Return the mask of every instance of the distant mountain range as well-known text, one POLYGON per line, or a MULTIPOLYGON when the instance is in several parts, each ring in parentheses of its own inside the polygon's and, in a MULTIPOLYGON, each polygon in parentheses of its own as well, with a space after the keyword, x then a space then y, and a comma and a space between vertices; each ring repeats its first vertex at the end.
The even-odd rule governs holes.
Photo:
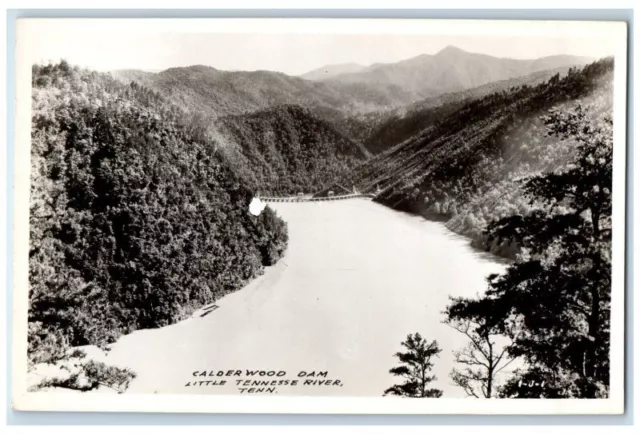
POLYGON ((212 117, 242 114, 275 106, 295 104, 324 113, 332 112, 327 119, 336 118, 335 111, 348 115, 359 115, 393 109, 417 102, 424 98, 433 97, 449 92, 457 92, 494 82, 527 75, 540 71, 589 63, 593 59, 566 55, 552 56, 528 60, 507 59, 467 52, 455 47, 450 46, 433 55, 425 54, 395 63, 384 64, 380 63, 366 67, 355 63, 349 63, 325 66, 296 77, 273 71, 225 71, 202 65, 172 68, 156 73, 137 70, 120 70, 111 72, 114 77, 125 82, 134 81, 159 92, 177 104, 212 117))
POLYGON ((302 75, 303 78, 328 82, 377 84, 378 85, 395 85, 410 93, 415 93, 423 97, 433 96, 446 92, 454 92, 479 86, 492 82, 530 74, 539 71, 566 66, 584 65, 594 60, 590 58, 566 55, 558 55, 526 60, 493 57, 488 55, 468 52, 453 46, 448 46, 434 55, 425 54, 395 63, 375 64, 368 67, 361 67, 355 64, 326 66, 302 75), (323 76, 322 71, 328 71, 323 76))
POLYGON ((279 105, 294 104, 323 111, 339 111, 346 114, 364 113, 398 107, 419 99, 418 95, 404 91, 401 87, 394 85, 311 81, 277 72, 269 71, 223 71, 207 66, 198 65, 187 67, 171 68, 159 73, 153 73, 136 70, 123 70, 113 71, 112 75, 117 79, 127 83, 133 81, 159 92, 176 104, 212 117, 243 114, 279 105))
POLYGON ((498 92, 508 92, 517 87, 524 86, 535 86, 555 76, 564 77, 572 67, 560 67, 536 72, 528 75, 493 82, 461 91, 444 93, 436 96, 423 99, 415 103, 386 112, 375 123, 362 139, 364 145, 371 153, 376 154, 389 148, 396 144, 401 142, 458 110, 470 101, 498 92))

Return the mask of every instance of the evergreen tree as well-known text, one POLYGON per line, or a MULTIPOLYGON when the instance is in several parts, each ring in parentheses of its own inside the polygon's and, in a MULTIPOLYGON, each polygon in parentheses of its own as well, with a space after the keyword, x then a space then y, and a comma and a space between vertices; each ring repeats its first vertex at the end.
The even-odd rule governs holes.
POLYGON ((393 386, 384 391, 384 395, 394 395, 418 398, 438 398, 442 396, 442 391, 438 389, 428 387, 431 382, 437 379, 434 375, 428 375, 433 366, 431 359, 442 351, 435 340, 429 343, 418 333, 414 335, 408 334, 406 341, 401 343, 407 350, 407 352, 399 352, 394 355, 400 360, 400 365, 391 369, 389 372, 394 375, 402 377, 405 379, 404 383, 393 386))
POLYGON ((523 187, 532 204, 543 205, 543 209, 535 211, 526 216, 516 215, 493 223, 487 228, 490 240, 514 240, 523 251, 503 276, 490 276, 488 290, 481 300, 459 300, 454 307, 458 318, 472 318, 489 313, 490 317, 484 328, 496 327, 514 341, 507 350, 512 357, 522 357, 526 364, 525 368, 519 369, 503 389, 502 395, 513 397, 568 397, 591 398, 606 397, 608 393, 609 372, 611 256, 612 120, 607 118, 602 124, 595 124, 580 106, 569 112, 552 111, 544 119, 550 134, 576 143, 577 157, 565 170, 534 176, 525 181, 523 187))

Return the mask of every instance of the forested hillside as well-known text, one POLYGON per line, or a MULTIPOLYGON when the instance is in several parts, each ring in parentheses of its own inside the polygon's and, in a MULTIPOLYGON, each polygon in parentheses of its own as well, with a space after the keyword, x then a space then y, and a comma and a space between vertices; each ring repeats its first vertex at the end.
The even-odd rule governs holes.
MULTIPOLYGON (((478 246, 484 243, 483 231, 490 221, 514 214, 526 214, 532 207, 523 199, 517 179, 533 174, 552 171, 562 167, 573 157, 574 151, 570 141, 560 143, 547 135, 539 117, 552 107, 571 108, 579 101, 586 105, 592 119, 599 119, 611 111, 613 60, 605 59, 589 65, 580 70, 572 68, 565 77, 556 76, 536 86, 522 85, 503 92, 493 93, 466 103, 452 114, 427 122, 429 126, 413 136, 364 164, 351 176, 341 180, 343 184, 355 184, 363 191, 380 192, 376 200, 393 208, 404 210, 447 221, 447 226, 456 232, 472 237, 478 246)), ((510 255, 509 245, 493 246, 494 252, 510 255)))
POLYGON ((286 225, 268 207, 258 216, 249 215, 248 206, 254 194, 226 164, 202 129, 192 126, 193 120, 156 93, 136 84, 125 85, 107 75, 73 68, 64 61, 58 65, 33 66, 30 233, 29 356, 33 362, 50 361, 62 356, 67 347, 87 344, 104 345, 133 330, 167 325, 183 318, 196 308, 240 288, 280 258, 287 245, 286 225))
POLYGON ((329 124, 313 115, 309 110, 301 106, 280 106, 246 115, 224 117, 217 122, 217 129, 226 142, 223 150, 231 163, 255 191, 268 195, 284 195, 295 194, 299 192, 310 193, 320 190, 324 185, 348 173, 357 165, 366 159, 367 153, 362 146, 351 141, 340 134, 329 124))
POLYGON ((612 282, 612 213, 613 123, 612 117, 592 118, 578 105, 570 110, 551 109, 542 119, 547 133, 560 142, 570 142, 574 154, 565 166, 553 171, 531 175, 518 182, 521 191, 520 199, 537 208, 529 213, 516 213, 491 222, 486 231, 488 238, 497 242, 514 242, 522 249, 504 273, 489 275, 486 291, 472 298, 453 298, 445 313, 447 322, 469 337, 468 346, 459 353, 458 361, 463 369, 453 371, 452 379, 471 396, 518 398, 609 398, 612 363, 610 359, 612 282), (498 364, 520 359, 521 364, 504 378, 500 378, 498 364), (498 344, 498 336, 504 344, 498 344))
MULTIPOLYGON (((110 73, 116 78, 126 84, 134 82, 154 90, 190 114, 195 124, 207 134, 217 140, 223 153, 228 156, 239 172, 244 173, 247 182, 259 181, 264 184, 265 163, 249 156, 239 156, 235 139, 243 137, 241 149, 255 156, 263 151, 247 148, 256 138, 249 138, 253 133, 239 133, 244 128, 256 128, 259 123, 266 125, 287 115, 279 106, 298 106, 308 111, 297 111, 295 122, 285 121, 292 128, 314 129, 321 120, 329 124, 320 128, 322 135, 328 127, 336 131, 330 134, 330 141, 345 141, 335 135, 341 135, 358 144, 371 134, 374 127, 384 119, 387 111, 418 100, 418 96, 393 85, 369 85, 362 83, 321 83, 270 71, 222 71, 208 66, 192 66, 181 68, 173 68, 157 73, 152 73, 134 70, 121 70, 110 73), (306 125, 300 116, 309 118, 310 125, 306 125), (241 116, 249 116, 246 121, 241 121, 241 116), (230 124, 235 124, 236 128, 229 128, 230 124), (258 172, 257 178, 250 174, 258 172), (218 130, 219 124, 224 132, 218 130)), ((283 152, 292 154, 299 145, 295 136, 299 135, 310 137, 307 132, 277 135, 281 139, 294 139, 292 143, 284 142, 278 145, 283 152)), ((289 193, 298 186, 305 187, 296 181, 285 190, 289 193)), ((298 178, 309 172, 298 165, 301 171, 293 175, 298 178)), ((324 170, 321 165, 315 164, 309 170, 324 170)), ((331 167, 326 168, 336 174, 331 167)), ((317 139, 310 138, 315 144, 317 139)))

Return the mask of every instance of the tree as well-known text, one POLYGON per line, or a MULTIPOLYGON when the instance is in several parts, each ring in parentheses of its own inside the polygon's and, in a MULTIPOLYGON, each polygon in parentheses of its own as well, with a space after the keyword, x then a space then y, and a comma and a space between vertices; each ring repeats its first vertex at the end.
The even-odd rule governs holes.
POLYGON ((460 315, 454 308, 464 306, 462 299, 454 299, 452 305, 448 307, 445 323, 468 338, 469 342, 463 349, 454 351, 455 362, 465 366, 461 369, 453 368, 450 375, 453 382, 464 390, 467 395, 477 398, 493 398, 499 387, 497 375, 514 361, 507 353, 508 345, 501 345, 498 341, 502 335, 496 327, 486 327, 486 322, 484 318, 465 318, 466 314, 460 315))
POLYGON ((489 288, 481 300, 462 300, 457 307, 461 318, 472 318, 488 314, 489 320, 477 330, 484 334, 492 326, 513 340, 507 350, 510 357, 522 357, 527 366, 517 370, 500 393, 504 396, 560 398, 565 397, 590 398, 607 397, 609 387, 609 373, 611 254, 612 120, 607 118, 599 125, 590 120, 581 105, 569 112, 551 111, 544 119, 550 134, 575 143, 576 157, 564 170, 534 176, 524 181, 523 191, 539 209, 526 216, 516 215, 502 219, 488 226, 489 240, 513 240, 521 247, 521 253, 505 274, 489 276, 489 288), (522 388, 523 383, 538 386, 522 388))
MULTIPOLYGON (((287 242, 286 225, 271 210, 254 217, 245 211, 254 193, 217 150, 218 145, 205 131, 202 117, 190 115, 143 86, 122 84, 112 77, 60 64, 33 67, 31 163, 28 348, 29 364, 67 364, 71 348, 88 345, 107 346, 123 334, 144 328, 161 327, 180 320, 197 308, 242 287, 283 255, 287 242)), ((128 373, 83 361, 70 377, 54 379, 58 387, 87 387, 108 383, 120 390, 127 386, 128 373)))
POLYGON ((391 369, 389 372, 394 375, 402 377, 405 379, 404 383, 393 386, 384 391, 384 395, 394 395, 418 398, 438 398, 442 396, 442 391, 434 388, 428 388, 428 385, 437 378, 428 374, 433 366, 431 360, 433 356, 437 357, 441 350, 435 340, 429 343, 418 333, 414 335, 409 334, 406 340, 401 344, 409 351, 396 353, 395 356, 400 360, 400 365, 391 369))
POLYGON ((84 392, 95 390, 102 387, 111 389, 119 393, 124 393, 129 386, 131 381, 136 378, 136 374, 129 369, 110 366, 103 363, 88 359, 84 351, 75 349, 69 352, 62 365, 60 372, 63 375, 45 378, 39 383, 31 387, 29 391, 36 391, 49 388, 61 388, 81 391, 84 392))

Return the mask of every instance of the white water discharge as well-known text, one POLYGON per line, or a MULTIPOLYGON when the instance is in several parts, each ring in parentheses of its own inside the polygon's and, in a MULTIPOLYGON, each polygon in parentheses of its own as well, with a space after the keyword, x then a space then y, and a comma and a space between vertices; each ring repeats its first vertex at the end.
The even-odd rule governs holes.
POLYGON ((290 242, 285 257, 246 287, 197 312, 189 319, 164 328, 138 331, 123 337, 113 345, 105 362, 132 369, 138 374, 127 392, 240 394, 236 383, 241 377, 194 377, 194 373, 243 370, 286 371, 286 376, 267 379, 297 379, 300 372, 326 371, 330 385, 278 387, 276 394, 342 396, 381 396, 385 389, 401 380, 387 372, 396 364, 395 353, 403 349, 401 343, 409 333, 419 332, 429 340, 436 339, 443 351, 435 361, 436 380, 432 385, 444 390, 444 397, 461 397, 465 394, 448 377, 453 364, 453 352, 467 344, 466 338, 443 323, 443 311, 449 302, 448 296, 472 296, 485 290, 485 276, 504 270, 504 265, 470 248, 467 239, 454 235, 441 224, 394 211, 364 198, 343 201, 269 204, 288 224, 290 242), (193 380, 228 381, 225 385, 184 386, 193 380))

